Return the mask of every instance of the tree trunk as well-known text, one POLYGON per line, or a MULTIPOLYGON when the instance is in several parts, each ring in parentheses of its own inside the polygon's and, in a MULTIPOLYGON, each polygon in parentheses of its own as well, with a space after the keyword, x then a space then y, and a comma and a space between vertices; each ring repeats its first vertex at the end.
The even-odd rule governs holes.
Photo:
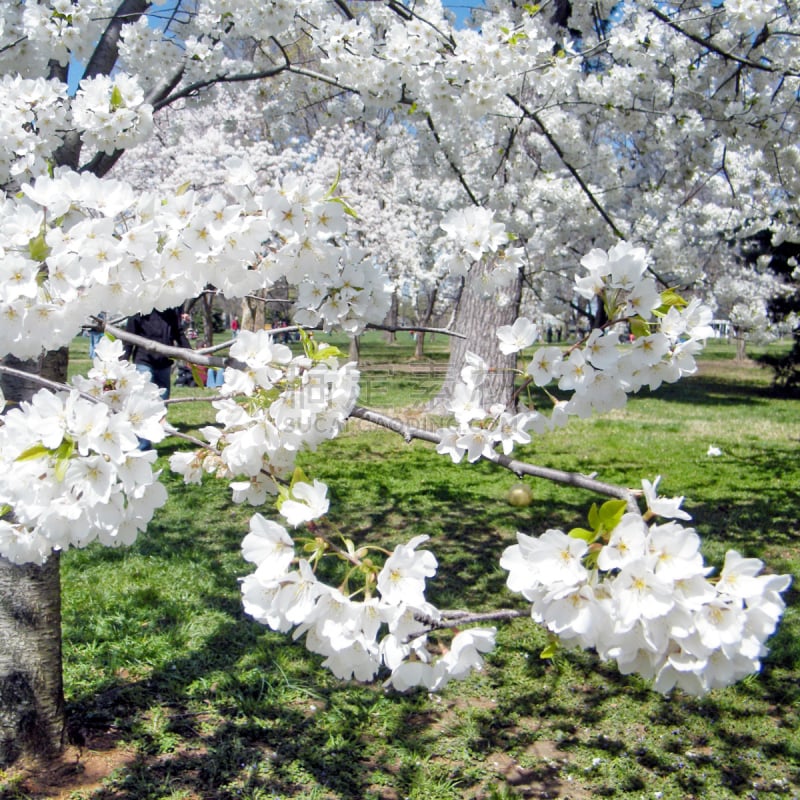
POLYGON ((415 341, 414 360, 420 360, 424 358, 424 343, 425 333, 422 331, 418 331, 414 334, 415 336, 415 341))
POLYGON ((61 624, 59 553, 53 553, 43 566, 13 564, 0 557, 0 765, 9 766, 22 757, 31 758, 57 755, 64 743, 65 721, 62 680, 61 624))
MULTIPOLYGON (((390 309, 387 316, 386 323, 390 328, 396 328, 398 324, 399 304, 397 293, 397 289, 395 289, 392 294, 390 309)), ((395 330, 386 331, 386 339, 387 343, 392 344, 396 343, 397 338, 395 330)))
MULTIPOLYGON (((63 747, 66 724, 63 700, 59 555, 55 552, 43 566, 13 564, 0 557, 0 766, 8 766, 22 757, 34 758, 56 754, 63 747)), ((68 355, 67 347, 44 354, 39 360, 24 362, 9 356, 2 361, 7 365, 62 382, 66 379, 68 355)), ((1 381, 3 392, 10 403, 17 403, 30 398, 39 388, 35 383, 3 374, 1 381)))
POLYGON ((465 335, 466 339, 453 337, 451 341, 451 352, 446 377, 441 390, 431 404, 431 409, 441 412, 445 410, 460 377, 467 350, 485 359, 491 369, 481 389, 484 409, 495 403, 502 403, 505 407, 512 403, 515 379, 516 355, 504 355, 500 353, 496 330, 499 326, 512 324, 517 319, 522 287, 521 272, 512 284, 503 290, 504 304, 498 303, 495 298, 485 298, 480 291, 482 278, 491 268, 491 264, 481 263, 473 266, 468 274, 455 316, 453 328, 456 332, 465 335))
MULTIPOLYGON (((258 331, 264 329, 266 319, 265 314, 266 303, 262 300, 258 299, 255 296, 247 297, 242 300, 241 317, 241 329, 251 331, 258 331)), ((263 289, 253 295, 264 294, 263 289)))
MULTIPOLYGON (((425 313, 421 318, 420 324, 424 327, 430 326, 437 299, 438 291, 438 285, 436 285, 428 296, 428 301, 425 313)), ((421 331, 417 331, 415 339, 415 349, 414 358, 421 360, 424 356, 424 346, 425 334, 421 331)))
POLYGON ((360 336, 354 336, 350 338, 348 359, 352 362, 358 364, 360 356, 360 336))
POLYGON ((744 329, 738 328, 734 328, 734 337, 736 344, 736 362, 742 362, 747 359, 746 346, 746 334, 744 329))
MULTIPOLYGON (((202 296, 203 330, 204 342, 204 347, 211 347, 213 344, 213 311, 214 295, 210 292, 205 292, 202 296)), ((213 289, 210 285, 207 289, 213 289)))

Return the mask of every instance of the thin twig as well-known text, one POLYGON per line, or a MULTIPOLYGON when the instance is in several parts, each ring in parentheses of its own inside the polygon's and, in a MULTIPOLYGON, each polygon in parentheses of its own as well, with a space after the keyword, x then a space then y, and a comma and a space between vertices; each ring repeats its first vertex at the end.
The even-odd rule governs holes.
POLYGON ((39 385, 43 388, 49 389, 55 392, 68 392, 77 391, 80 396, 93 402, 100 402, 97 397, 92 395, 78 390, 71 386, 48 379, 33 373, 0 364, 0 373, 4 373, 39 385))
POLYGON ((475 623, 480 623, 492 621, 506 621, 523 617, 530 617, 531 612, 529 607, 525 609, 499 609, 495 611, 475 613, 466 611, 450 611, 442 612, 441 618, 437 619, 421 614, 415 615, 415 620, 426 627, 424 629, 409 634, 403 639, 407 643, 432 631, 454 628, 475 623))

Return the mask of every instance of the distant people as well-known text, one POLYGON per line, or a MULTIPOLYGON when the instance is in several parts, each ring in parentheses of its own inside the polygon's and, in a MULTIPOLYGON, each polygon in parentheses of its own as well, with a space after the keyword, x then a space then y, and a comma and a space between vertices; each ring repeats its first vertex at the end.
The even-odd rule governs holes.
MULTIPOLYGON (((89 355, 90 359, 94 359, 97 346, 104 335, 103 331, 95 329, 90 329, 89 334, 89 355)), ((100 312, 97 316, 100 320, 105 320, 106 316, 105 312, 100 312)))
MULTIPOLYGON (((174 308, 161 311, 155 310, 146 315, 138 314, 128 318, 126 331, 159 344, 170 346, 177 346, 191 349, 191 345, 181 325, 180 310, 174 308)), ((124 356, 133 363, 138 371, 149 375, 152 382, 161 389, 161 395, 166 399, 170 394, 173 359, 155 351, 126 342, 124 346, 124 356)), ((146 440, 140 440, 140 450, 151 449, 151 443, 146 440)))
POLYGON ((240 328, 240 324, 238 318, 234 317, 231 323, 231 330, 233 338, 237 337, 240 328))
POLYGON ((216 388, 222 386, 224 382, 224 370, 218 368, 212 367, 207 370, 206 385, 207 388, 216 388))
POLYGON ((546 333, 546 339, 548 344, 552 343, 553 339, 553 331, 552 327, 548 326, 546 333))

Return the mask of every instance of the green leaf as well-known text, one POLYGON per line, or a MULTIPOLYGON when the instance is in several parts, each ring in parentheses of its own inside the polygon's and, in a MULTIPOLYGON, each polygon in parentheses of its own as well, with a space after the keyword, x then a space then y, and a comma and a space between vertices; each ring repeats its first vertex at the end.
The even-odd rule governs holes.
POLYGON ((301 467, 297 466, 294 470, 291 481, 290 486, 292 488, 298 483, 305 483, 310 484, 311 482, 304 472, 301 467))
POLYGON ((344 353, 338 348, 326 342, 317 342, 311 335, 301 328, 299 331, 304 350, 305 355, 314 362, 323 361, 332 358, 345 358, 344 353))
POLYGON ((632 334, 637 338, 648 336, 650 333, 650 325, 642 318, 637 316, 629 320, 629 324, 632 334))
POLYGON ((552 639, 540 653, 540 659, 551 659, 555 657, 560 650, 560 642, 556 639, 552 639))
POLYGON ((341 176, 341 169, 337 167, 337 172, 336 176, 332 185, 328 191, 326 197, 328 200, 332 199, 339 184, 341 176))
POLYGON ((57 481, 61 482, 65 479, 69 464, 71 459, 67 456, 61 456, 56 458, 54 466, 54 474, 57 481))
POLYGON ((24 451, 14 460, 19 461, 28 461, 52 455, 54 451, 50 448, 48 448, 41 444, 37 444, 24 451))
POLYGON ((595 569, 597 566, 599 555, 602 549, 601 547, 596 550, 591 550, 584 556, 583 561, 583 565, 586 569, 591 570, 595 569))
POLYGON ((591 543, 595 541, 597 537, 596 531, 591 531, 584 528, 574 528, 568 532, 569 537, 581 539, 589 543, 591 543))
POLYGON ((28 244, 29 253, 32 259, 38 262, 45 261, 51 252, 51 248, 47 245, 44 234, 43 232, 36 237, 31 239, 28 244))
POLYGON ((195 364, 189 364, 194 381, 197 387, 201 387, 205 386, 199 367, 195 364))
POLYGON ((663 308, 663 313, 667 312, 669 308, 675 306, 682 309, 688 305, 686 300, 673 289, 667 289, 661 293, 661 300, 662 304, 659 309, 660 312, 663 308))
POLYGON ((302 343, 305 355, 309 358, 313 359, 313 355, 316 351, 316 343, 309 334, 303 328, 299 328, 298 332, 302 343))
POLYGON ((317 348, 316 359, 322 361, 331 358, 344 358, 345 354, 336 346, 327 343, 323 343, 317 348))
POLYGON ((598 508, 596 503, 593 503, 589 511, 588 516, 588 522, 595 532, 598 530, 600 523, 598 508))
POLYGON ((599 522, 605 532, 610 532, 618 525, 627 508, 627 502, 622 499, 612 499, 603 503, 599 510, 598 517, 599 522))
POLYGON ((124 107, 124 99, 119 87, 115 85, 113 89, 111 94, 110 105, 110 110, 115 111, 124 107))
POLYGON ((356 211, 340 196, 336 197, 330 198, 330 201, 337 203, 342 206, 345 213, 349 216, 355 219, 358 219, 358 215, 356 211))
POLYGON ((110 109, 114 111, 124 107, 124 99, 121 91, 118 86, 115 85, 112 91, 110 99, 110 109))

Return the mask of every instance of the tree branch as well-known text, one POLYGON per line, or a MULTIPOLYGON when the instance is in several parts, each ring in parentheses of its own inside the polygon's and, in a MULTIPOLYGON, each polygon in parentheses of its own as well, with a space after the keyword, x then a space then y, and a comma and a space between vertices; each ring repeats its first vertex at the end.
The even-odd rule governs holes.
POLYGON ((707 50, 713 52, 723 58, 753 69, 775 74, 795 77, 799 77, 800 73, 787 70, 781 70, 771 66, 744 58, 724 50, 711 42, 707 39, 686 30, 672 20, 663 12, 659 9, 652 7, 648 9, 651 14, 681 35, 707 50))
POLYGON ((430 115, 426 115, 427 124, 437 144, 447 160, 449 165, 471 201, 476 206, 480 206, 481 204, 472 191, 463 173, 453 160, 450 155, 443 146, 437 130, 430 115))
POLYGON ((64 392, 77 391, 80 396, 93 402, 98 402, 98 398, 86 393, 80 391, 71 386, 45 378, 35 373, 29 372, 0 364, 0 373, 4 373, 30 382, 55 392, 64 392))
POLYGON ((220 75, 208 79, 197 81, 191 84, 153 104, 155 112, 179 99, 195 96, 204 89, 219 83, 249 82, 273 77, 290 69, 291 65, 287 62, 279 66, 258 72, 246 73, 240 73, 229 75, 220 75))
POLYGON ((99 320, 98 327, 120 340, 152 352, 172 358, 179 359, 200 366, 222 368, 233 363, 231 359, 227 358, 205 355, 198 351, 159 343, 147 338, 130 333, 124 329, 110 323, 99 320))
MULTIPOLYGON (((519 476, 526 475, 587 490, 600 494, 625 500, 630 511, 639 511, 633 490, 596 480, 588 475, 535 465, 517 460, 503 454, 494 452, 492 456, 481 457, 509 470, 519 476)), ((441 443, 441 437, 436 433, 411 426, 398 420, 372 410, 357 406, 351 411, 351 416, 398 433, 408 442, 415 439, 437 444, 441 443)))
POLYGON ((445 328, 441 328, 422 326, 397 326, 378 324, 367 324, 369 329, 391 332, 421 332, 426 333, 441 334, 461 339, 468 339, 466 335, 445 328))
POLYGON ((442 611, 442 617, 437 620, 421 614, 415 616, 415 620, 424 625, 425 629, 409 634, 405 637, 404 641, 409 642, 432 631, 458 627, 465 625, 495 621, 506 621, 523 617, 530 617, 531 613, 530 606, 524 609, 500 609, 488 612, 472 612, 456 610, 448 611, 442 611))
POLYGON ((560 146, 544 124, 541 118, 536 112, 529 109, 514 95, 508 94, 507 96, 526 116, 537 124, 545 137, 564 165, 572 175, 583 192, 616 236, 620 239, 626 238, 607 212, 597 199, 575 167, 569 162, 560 146))

